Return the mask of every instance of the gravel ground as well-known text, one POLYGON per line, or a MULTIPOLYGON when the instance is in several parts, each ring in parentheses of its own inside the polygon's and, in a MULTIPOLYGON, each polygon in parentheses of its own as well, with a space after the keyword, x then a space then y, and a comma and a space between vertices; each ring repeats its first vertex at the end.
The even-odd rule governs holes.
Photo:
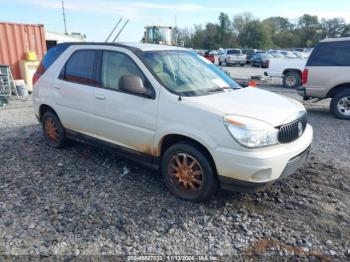
MULTIPOLYGON (((328 101, 317 104, 307 103, 309 121, 314 127, 315 136, 310 157, 303 167, 292 176, 272 186, 264 192, 252 194, 221 191, 210 201, 198 204, 180 200, 168 193, 158 173, 96 148, 73 142, 61 150, 52 149, 44 141, 40 127, 33 115, 30 98, 22 101, 12 101, 8 107, 0 109, 0 255, 25 255, 32 254, 44 256, 59 255, 167 255, 226 255, 238 259, 270 260, 275 261, 294 259, 299 260, 344 261, 350 259, 350 182, 349 165, 350 141, 349 132, 350 122, 334 119, 328 111, 328 101)), ((277 88, 266 89, 299 99, 292 90, 277 88)))

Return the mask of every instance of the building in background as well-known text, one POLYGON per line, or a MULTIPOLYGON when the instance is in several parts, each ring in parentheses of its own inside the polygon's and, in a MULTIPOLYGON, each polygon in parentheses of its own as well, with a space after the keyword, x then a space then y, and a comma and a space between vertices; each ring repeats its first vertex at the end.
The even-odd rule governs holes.
POLYGON ((69 42, 84 42, 86 39, 86 35, 79 33, 72 33, 66 34, 58 33, 47 31, 45 29, 45 36, 47 49, 51 49, 50 48, 55 46, 60 43, 69 42))

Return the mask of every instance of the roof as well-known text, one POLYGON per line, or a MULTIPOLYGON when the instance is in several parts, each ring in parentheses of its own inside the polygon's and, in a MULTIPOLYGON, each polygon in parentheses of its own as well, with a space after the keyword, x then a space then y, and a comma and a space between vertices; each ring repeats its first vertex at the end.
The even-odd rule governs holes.
POLYGON ((152 44, 136 43, 126 43, 122 42, 118 44, 124 45, 130 47, 136 48, 142 51, 148 51, 173 50, 188 50, 188 49, 180 47, 167 45, 152 44))
POLYGON ((165 50, 163 51, 170 50, 188 50, 188 49, 180 47, 173 46, 167 45, 147 44, 141 43, 128 43, 120 42, 116 43, 106 42, 82 42, 78 43, 76 42, 72 42, 70 43, 66 43, 64 44, 73 45, 91 45, 112 46, 122 47, 135 51, 160 51, 165 50))
POLYGON ((321 42, 330 42, 345 41, 350 41, 350 37, 342 37, 338 38, 327 38, 320 41, 321 42))

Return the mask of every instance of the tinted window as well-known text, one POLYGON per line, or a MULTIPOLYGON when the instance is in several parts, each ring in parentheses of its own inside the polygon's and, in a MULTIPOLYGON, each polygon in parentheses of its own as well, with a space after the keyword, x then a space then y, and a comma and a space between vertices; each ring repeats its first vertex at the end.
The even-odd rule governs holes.
POLYGON ((61 44, 54 47, 50 48, 46 54, 41 62, 41 65, 45 70, 49 68, 57 58, 66 50, 69 45, 65 44, 61 44))
POLYGON ((120 53, 116 52, 104 51, 102 61, 102 76, 101 74, 102 87, 117 90, 119 89, 119 82, 121 77, 127 75, 135 75, 139 76, 142 80, 145 86, 147 86, 144 76, 141 71, 138 67, 127 55, 120 53))
POLYGON ((309 65, 314 66, 350 66, 350 42, 346 41, 341 41, 337 42, 332 42, 320 43, 318 47, 315 51, 315 53, 310 59, 309 65))
POLYGON ((80 50, 73 53, 67 62, 63 71, 60 78, 62 78, 65 80, 77 83, 82 84, 90 85, 95 84, 93 79, 94 71, 95 57, 97 52, 93 50, 80 50))
POLYGON ((228 49, 227 54, 241 54, 241 51, 239 50, 229 50, 228 49))

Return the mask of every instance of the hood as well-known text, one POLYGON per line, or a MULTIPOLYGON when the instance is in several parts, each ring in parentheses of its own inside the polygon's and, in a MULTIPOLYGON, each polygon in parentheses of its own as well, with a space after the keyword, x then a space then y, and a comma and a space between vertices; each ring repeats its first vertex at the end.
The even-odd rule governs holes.
POLYGON ((224 115, 228 114, 244 116, 264 121, 275 127, 292 121, 290 117, 301 111, 305 111, 304 105, 292 99, 267 91, 256 88, 248 88, 250 87, 227 92, 222 92, 210 95, 194 97, 188 97, 189 100, 199 105, 203 108, 216 111, 218 113, 224 115))

